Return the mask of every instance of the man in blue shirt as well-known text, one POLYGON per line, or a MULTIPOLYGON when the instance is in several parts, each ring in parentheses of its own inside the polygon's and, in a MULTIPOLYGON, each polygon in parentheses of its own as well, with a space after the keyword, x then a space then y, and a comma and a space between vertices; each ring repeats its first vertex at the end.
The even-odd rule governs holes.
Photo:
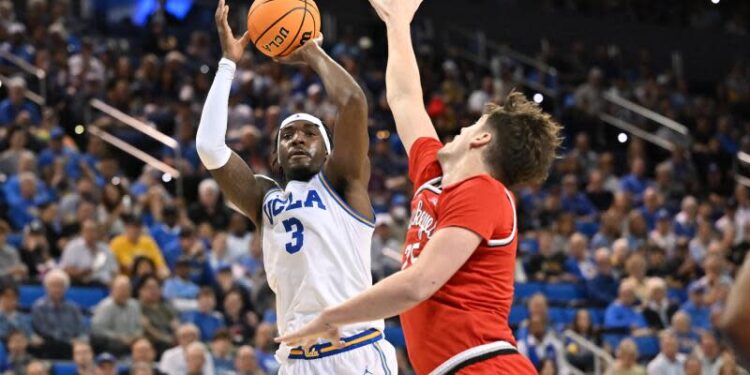
POLYGON ((617 297, 618 291, 618 282, 612 274, 612 265, 609 251, 605 248, 601 248, 596 250, 594 257, 596 268, 596 273, 594 277, 586 281, 589 300, 599 306, 607 306, 617 297))
POLYGON ((69 286, 69 278, 62 270, 54 269, 46 274, 44 281, 46 295, 35 302, 32 308, 32 324, 34 329, 44 340, 43 349, 39 351, 45 353, 46 358, 62 359, 69 358, 71 351, 71 342, 75 339, 85 338, 86 330, 80 308, 65 299, 65 293, 69 286))
POLYGON ((689 284, 688 293, 689 299, 680 308, 680 310, 688 314, 692 323, 695 328, 706 329, 711 329, 711 323, 710 319, 711 311, 710 307, 705 303, 704 298, 706 290, 704 285, 698 281, 689 284))
POLYGON ((561 199, 561 206, 563 211, 571 213, 579 217, 584 217, 593 216, 597 211, 594 206, 586 195, 578 190, 578 181, 575 175, 569 174, 563 178, 563 187, 561 199))
POLYGON ((222 315, 217 311, 215 311, 216 301, 213 289, 209 287, 202 287, 199 292, 197 297, 198 307, 198 311, 189 311, 183 314, 182 319, 183 323, 190 323, 194 324, 199 328, 200 332, 201 341, 207 342, 212 340, 217 330, 224 327, 225 323, 222 315))
POLYGON ((210 265, 203 242, 197 238, 195 231, 192 227, 182 227, 180 231, 179 240, 176 242, 171 242, 163 251, 163 255, 170 270, 174 271, 176 267, 176 263, 178 259, 185 259, 189 266, 189 278, 191 282, 201 286, 208 286, 213 284, 213 271, 210 265))
POLYGON ((6 193, 6 197, 9 207, 8 216, 12 225, 16 229, 20 229, 32 221, 39 216, 39 206, 43 205, 50 198, 47 194, 43 194, 38 189, 38 184, 35 175, 29 172, 24 172, 19 175, 19 190, 20 194, 17 196, 13 195, 9 196, 6 193))
POLYGON ((634 203, 640 204, 644 192, 649 185, 649 181, 645 177, 645 169, 646 171, 645 161, 639 157, 634 159, 631 165, 631 173, 623 177, 621 181, 621 189, 631 195, 634 203))
POLYGON ((612 347, 618 347, 620 341, 625 337, 636 334, 642 329, 647 328, 647 323, 641 313, 637 309, 636 305, 638 301, 635 294, 635 290, 636 286, 634 281, 625 279, 620 285, 617 299, 606 309, 604 320, 604 330, 609 333, 604 335, 604 341, 612 347))
POLYGON ((178 222, 178 212, 176 207, 172 204, 168 204, 163 207, 161 221, 155 221, 150 228, 151 235, 161 249, 167 249, 172 247, 174 242, 175 243, 179 242, 181 228, 178 222))
POLYGON ((39 125, 41 117, 38 108, 30 101, 25 98, 26 87, 26 83, 24 79, 20 77, 14 77, 8 81, 8 97, 0 103, 0 126, 7 126, 11 124, 16 120, 17 116, 23 112, 27 112, 33 125, 39 125))

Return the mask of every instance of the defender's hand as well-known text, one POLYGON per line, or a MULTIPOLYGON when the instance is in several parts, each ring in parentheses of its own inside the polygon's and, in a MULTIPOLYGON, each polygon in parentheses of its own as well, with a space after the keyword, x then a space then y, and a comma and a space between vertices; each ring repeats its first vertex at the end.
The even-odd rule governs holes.
POLYGON ((225 0, 219 0, 215 15, 215 19, 220 39, 221 46, 224 57, 236 63, 240 60, 243 54, 245 47, 249 44, 250 40, 249 33, 245 32, 239 39, 234 37, 234 35, 228 23, 228 17, 229 7, 225 4, 225 0))
POLYGON ((280 343, 284 343, 291 347, 301 346, 306 349, 313 345, 320 339, 331 343, 336 348, 343 346, 344 342, 342 341, 338 327, 329 324, 325 322, 321 315, 316 318, 295 332, 290 332, 283 336, 275 338, 275 342, 280 343))
POLYGON ((369 0, 379 17, 386 23, 396 22, 410 24, 417 10, 422 2, 422 0, 369 0))
POLYGON ((317 54, 324 53, 321 47, 323 42, 323 35, 320 34, 316 37, 308 41, 300 47, 295 50, 290 54, 284 57, 275 58, 275 61, 280 63, 294 65, 306 65, 317 54))

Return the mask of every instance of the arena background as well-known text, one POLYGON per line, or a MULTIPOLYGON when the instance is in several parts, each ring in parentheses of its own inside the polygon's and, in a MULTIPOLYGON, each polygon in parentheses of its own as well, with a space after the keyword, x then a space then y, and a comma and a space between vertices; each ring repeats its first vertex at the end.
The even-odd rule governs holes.
MULTIPOLYGON (((413 38, 421 68, 426 108, 444 140, 475 120, 487 101, 499 101, 514 87, 533 99, 565 125, 565 144, 546 184, 515 190, 520 224, 515 303, 510 318, 520 348, 544 374, 615 373, 663 373, 665 362, 677 361, 676 368, 701 368, 703 374, 745 373, 715 327, 734 276, 750 245, 750 64, 750 2, 724 0, 602 1, 570 0, 468 0, 457 2, 426 0, 413 23, 413 38)), ((260 244, 251 223, 225 206, 198 160, 194 139, 200 112, 220 55, 213 19, 214 0, 167 0, 166 13, 157 0, 0 0, 0 274, 3 286, 0 295, 0 369, 17 374, 97 372, 150 373, 152 367, 171 374, 176 359, 159 357, 166 349, 198 339, 206 343, 206 373, 275 374, 273 296, 263 277, 260 244), (71 280, 62 309, 50 308, 42 281, 57 285, 61 279, 60 268, 71 280), (131 268, 124 233, 139 238, 152 253, 131 268), (130 280, 118 279, 110 295, 109 286, 117 273, 130 274, 130 280), (201 332, 196 336, 183 323, 195 323, 201 332), (186 277, 167 276, 181 266, 186 277), (88 243, 96 245, 96 257, 86 252, 88 243), (125 301, 124 308, 114 309, 112 299, 125 301)), ((370 101, 371 197, 378 219, 372 250, 373 274, 377 280, 397 270, 412 188, 405 174, 407 163, 384 96, 385 29, 365 1, 320 0, 326 49, 360 82, 370 101)), ((309 70, 279 66, 249 48, 237 74, 230 104, 229 143, 259 173, 268 173, 272 133, 285 114, 301 109, 333 122, 335 108, 326 98, 319 80, 309 70)), ((399 348, 401 374, 411 373, 397 319, 391 319, 385 335, 399 348)), ((229 1, 233 29, 242 31, 250 1, 229 1)))

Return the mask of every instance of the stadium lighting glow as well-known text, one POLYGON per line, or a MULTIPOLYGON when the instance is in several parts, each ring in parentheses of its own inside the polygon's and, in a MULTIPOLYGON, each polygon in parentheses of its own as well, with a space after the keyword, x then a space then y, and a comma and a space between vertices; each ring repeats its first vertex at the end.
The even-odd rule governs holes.
POLYGON ((166 173, 164 175, 163 173, 162 180, 165 184, 166 183, 170 182, 172 180, 172 176, 170 174, 166 173))
POLYGON ((533 99, 535 103, 540 104, 543 102, 544 98, 544 97, 541 93, 537 93, 533 95, 533 99))
POLYGON ((710 1, 714 4, 719 4, 720 2, 720 0, 712 0, 710 1))
POLYGON ((628 135, 624 133, 619 133, 617 138, 620 143, 624 143, 627 142, 628 138, 628 135))
POLYGON ((207 64, 206 66, 205 64, 200 67, 200 70, 202 74, 207 74, 209 72, 209 68, 207 64))
POLYGON ((111 183, 114 185, 119 185, 121 182, 120 178, 116 176, 112 178, 111 183))
POLYGON ((2 81, 0 81, 0 87, 2 87, 2 81))
POLYGON ((74 129, 74 132, 79 135, 84 133, 85 129, 85 127, 84 126, 79 124, 80 125, 76 125, 74 129))

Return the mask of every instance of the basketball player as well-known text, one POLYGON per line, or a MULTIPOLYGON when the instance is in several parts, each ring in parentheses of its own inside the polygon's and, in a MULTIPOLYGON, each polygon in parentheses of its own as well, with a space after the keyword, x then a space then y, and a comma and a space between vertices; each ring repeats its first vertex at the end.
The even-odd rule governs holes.
MULTIPOLYGON (((284 120, 278 129, 276 160, 285 178, 285 187, 268 178, 253 174, 247 164, 225 144, 229 92, 237 63, 250 39, 247 34, 236 40, 227 22, 228 7, 220 0, 216 14, 223 55, 203 110, 196 141, 200 158, 220 186, 227 198, 262 230, 264 264, 268 283, 275 293, 279 331, 283 333, 300 328, 328 307, 342 302, 371 286, 370 243, 374 228, 373 214, 367 191, 370 169, 368 157, 367 106, 364 94, 353 78, 323 51, 320 39, 308 42, 283 61, 288 63, 307 64, 320 75, 326 91, 338 106, 335 134, 331 140, 330 132, 320 120, 308 114, 297 113, 284 120), (333 148, 333 143, 346 146, 333 148)), ((342 327, 343 340, 334 343, 322 342, 307 351, 282 345, 275 355, 281 363, 280 374, 364 374, 383 375, 396 373, 395 349, 382 339, 383 320, 376 319, 342 327)))
POLYGON ((728 296, 725 308, 719 323, 721 329, 724 333, 735 350, 737 356, 742 366, 750 366, 750 329, 748 329, 750 322, 750 304, 746 303, 750 293, 750 255, 747 255, 743 264, 737 274, 736 281, 733 285, 728 296))
POLYGON ((400 313, 410 358, 417 374, 537 374, 529 360, 518 353, 508 320, 512 299, 517 236, 517 225, 513 195, 506 187, 545 179, 560 142, 559 127, 550 117, 518 93, 509 94, 502 106, 491 105, 475 124, 464 128, 451 142, 444 145, 440 142, 424 107, 417 64, 410 38, 410 22, 422 0, 369 0, 387 27, 389 51, 386 81, 389 105, 393 112, 399 135, 409 153, 409 175, 417 188, 412 203, 412 214, 402 259, 403 269, 341 305, 326 310, 300 331, 276 339, 284 342, 306 345, 308 340, 320 337, 335 339, 339 327, 356 322, 386 318, 400 313))

